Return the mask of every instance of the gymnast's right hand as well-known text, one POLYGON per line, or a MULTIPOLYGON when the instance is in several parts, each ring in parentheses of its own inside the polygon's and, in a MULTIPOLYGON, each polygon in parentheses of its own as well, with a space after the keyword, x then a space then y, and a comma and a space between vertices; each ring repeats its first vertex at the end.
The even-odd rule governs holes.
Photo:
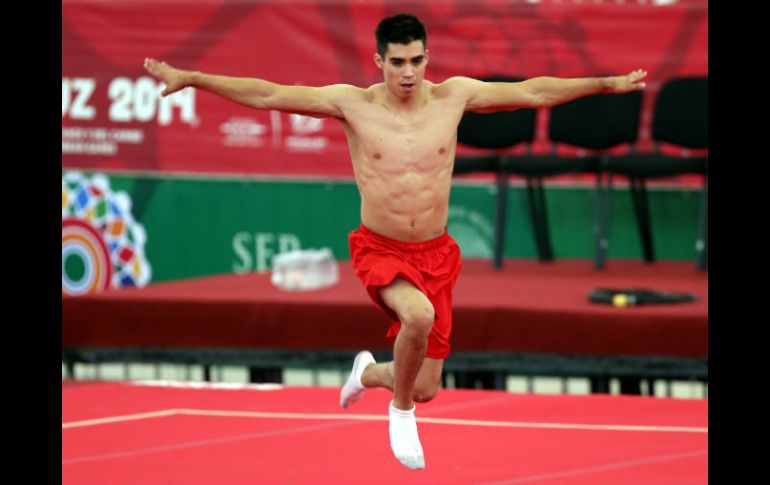
POLYGON ((186 86, 186 76, 187 72, 173 67, 165 62, 160 61, 150 58, 146 58, 144 62, 144 67, 146 71, 163 82, 166 86, 161 95, 164 97, 182 89, 186 86))

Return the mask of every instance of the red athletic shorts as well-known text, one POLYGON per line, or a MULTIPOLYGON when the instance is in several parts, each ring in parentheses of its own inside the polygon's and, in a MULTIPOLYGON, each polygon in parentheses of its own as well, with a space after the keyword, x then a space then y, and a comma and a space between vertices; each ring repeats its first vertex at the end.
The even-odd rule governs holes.
POLYGON ((453 289, 461 268, 461 256, 459 247, 453 238, 445 231, 443 235, 428 241, 413 243, 397 241, 378 234, 362 225, 348 235, 352 264, 357 276, 361 280, 374 304, 389 317, 391 324, 386 336, 393 339, 397 336, 401 324, 395 312, 386 305, 379 294, 380 289, 390 284, 398 276, 410 282, 428 297, 434 308, 435 318, 433 329, 429 335, 426 356, 435 359, 444 359, 449 355, 452 320, 451 306, 453 289))

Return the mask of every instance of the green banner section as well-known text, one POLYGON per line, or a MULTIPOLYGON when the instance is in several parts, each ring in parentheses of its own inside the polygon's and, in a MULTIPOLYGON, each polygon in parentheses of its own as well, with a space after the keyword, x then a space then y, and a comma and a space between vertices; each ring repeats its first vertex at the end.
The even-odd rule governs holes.
MULTIPOLYGON (((226 273, 243 273, 268 270, 273 255, 293 249, 330 248, 338 260, 348 260, 347 234, 360 223, 360 199, 354 181, 327 181, 277 180, 110 174, 106 175, 112 192, 127 194, 134 220, 143 226, 146 237, 144 252, 152 268, 152 282, 226 273)), ((700 195, 696 187, 650 189, 649 200, 654 242, 658 259, 694 260, 700 195)), ((550 229, 556 258, 593 259, 594 186, 546 186, 550 229)), ((466 258, 491 258, 494 235, 494 213, 496 190, 495 185, 457 180, 452 190, 448 226, 466 258)), ((626 187, 617 187, 613 193, 609 259, 641 259, 641 248, 629 192, 626 187)), ((526 193, 522 184, 512 183, 508 198, 505 258, 536 258, 536 251, 527 209, 526 193)), ((94 177, 94 173, 83 172, 84 177, 94 177)))

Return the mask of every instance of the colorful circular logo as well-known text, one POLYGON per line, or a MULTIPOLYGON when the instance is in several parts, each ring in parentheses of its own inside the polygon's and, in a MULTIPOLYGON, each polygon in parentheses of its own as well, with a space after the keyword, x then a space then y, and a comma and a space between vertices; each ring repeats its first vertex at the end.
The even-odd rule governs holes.
POLYGON ((151 268, 144 254, 146 235, 142 225, 134 221, 131 211, 131 199, 123 192, 112 193, 107 177, 98 173, 89 178, 78 172, 66 172, 62 178, 62 294, 74 296, 114 288, 144 286, 150 281, 151 268))
POLYGON ((111 281, 111 268, 109 252, 100 234, 93 229, 90 225, 76 219, 63 219, 62 224, 62 291, 67 294, 74 295, 107 290, 111 281))

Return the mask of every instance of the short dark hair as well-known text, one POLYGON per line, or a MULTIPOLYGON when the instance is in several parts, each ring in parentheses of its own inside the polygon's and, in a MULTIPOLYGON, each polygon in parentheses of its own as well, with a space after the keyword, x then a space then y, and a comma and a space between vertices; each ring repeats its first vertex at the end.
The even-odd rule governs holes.
POLYGON ((389 43, 404 44, 408 44, 414 41, 421 40, 426 48, 427 46, 427 35, 424 26, 416 16, 405 13, 401 13, 381 20, 376 29, 375 33, 377 45, 377 50, 380 56, 384 56, 389 43))

